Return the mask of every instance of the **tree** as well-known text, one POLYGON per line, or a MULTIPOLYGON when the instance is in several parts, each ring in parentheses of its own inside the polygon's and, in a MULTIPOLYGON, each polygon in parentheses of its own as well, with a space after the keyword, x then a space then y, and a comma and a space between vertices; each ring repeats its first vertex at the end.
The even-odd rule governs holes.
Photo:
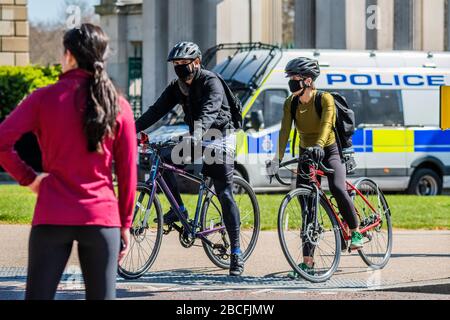
POLYGON ((99 17, 95 14, 94 7, 84 0, 64 0, 64 2, 61 6, 60 10, 59 17, 55 22, 47 23, 40 22, 30 24, 30 59, 32 64, 47 65, 59 64, 63 52, 62 39, 64 32, 67 28, 69 19, 70 19, 74 12, 67 9, 74 5, 79 9, 75 10, 80 13, 80 17, 79 21, 82 23, 88 22, 98 24, 99 22, 99 17))

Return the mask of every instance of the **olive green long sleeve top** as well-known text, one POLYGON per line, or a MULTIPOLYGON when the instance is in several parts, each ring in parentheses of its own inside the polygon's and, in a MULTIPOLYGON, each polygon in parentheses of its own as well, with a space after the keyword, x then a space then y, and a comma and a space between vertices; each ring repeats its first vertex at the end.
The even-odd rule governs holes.
MULTIPOLYGON (((318 145, 324 148, 332 145, 336 143, 336 138, 333 128, 336 121, 336 109, 334 99, 332 95, 328 93, 322 94, 322 115, 320 118, 316 110, 315 101, 318 92, 314 89, 312 98, 309 103, 305 104, 300 103, 296 109, 296 129, 298 130, 300 139, 300 146, 304 149, 318 145)), ((281 161, 284 157, 286 148, 290 135, 292 127, 292 122, 291 106, 294 96, 292 95, 285 100, 284 109, 284 113, 279 138, 278 157, 281 161)))

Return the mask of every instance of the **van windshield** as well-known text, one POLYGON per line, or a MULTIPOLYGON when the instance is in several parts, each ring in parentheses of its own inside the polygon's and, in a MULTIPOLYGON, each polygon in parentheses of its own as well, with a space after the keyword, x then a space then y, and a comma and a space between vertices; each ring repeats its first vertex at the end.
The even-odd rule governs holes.
POLYGON ((255 90, 259 88, 265 76, 279 61, 282 55, 282 50, 280 47, 261 43, 239 43, 235 44, 221 44, 210 49, 206 52, 203 61, 206 68, 220 74, 230 85, 233 90, 241 89, 246 89, 255 90))

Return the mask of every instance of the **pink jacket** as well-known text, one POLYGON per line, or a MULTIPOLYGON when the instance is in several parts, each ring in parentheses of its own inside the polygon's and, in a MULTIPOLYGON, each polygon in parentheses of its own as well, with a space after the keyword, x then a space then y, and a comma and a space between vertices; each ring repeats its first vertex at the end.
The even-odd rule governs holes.
POLYGON ((83 114, 86 104, 91 75, 79 68, 63 74, 56 84, 37 90, 22 102, 0 126, 0 165, 8 172, 23 186, 30 185, 36 177, 36 173, 20 159, 14 149, 15 142, 25 133, 32 132, 37 136, 42 153, 44 171, 50 175, 42 181, 32 225, 96 226, 129 228, 132 223, 137 177, 137 153, 134 117, 130 106, 124 98, 120 98, 121 111, 117 118, 115 137, 105 139, 103 145, 104 153, 89 153, 87 149, 87 140, 83 131, 83 114), (113 159, 118 180, 118 200, 115 194, 112 177, 113 159))

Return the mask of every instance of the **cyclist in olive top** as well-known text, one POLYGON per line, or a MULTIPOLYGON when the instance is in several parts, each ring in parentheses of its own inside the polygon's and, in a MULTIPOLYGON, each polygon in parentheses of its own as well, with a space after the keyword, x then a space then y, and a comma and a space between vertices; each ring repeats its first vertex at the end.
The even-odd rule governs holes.
MULTIPOLYGON (((290 78, 289 85, 292 95, 286 101, 284 107, 284 114, 280 133, 278 153, 276 158, 269 165, 269 174, 273 175, 278 172, 280 162, 283 158, 292 127, 292 101, 300 101, 295 113, 296 119, 295 123, 300 137, 300 153, 304 153, 306 148, 313 148, 313 157, 316 162, 322 162, 327 167, 334 170, 333 174, 327 175, 331 192, 335 198, 340 212, 349 226, 352 233, 351 249, 361 249, 363 245, 363 237, 359 230, 359 220, 353 203, 346 189, 346 170, 340 155, 335 134, 333 129, 336 121, 336 109, 333 96, 327 92, 322 95, 322 116, 318 115, 315 106, 317 92, 314 81, 320 76, 320 68, 317 61, 306 58, 297 58, 288 63, 285 74, 290 78)), ((304 262, 300 266, 301 270, 312 271, 314 264, 314 246, 305 242, 303 249, 304 262)), ((297 186, 309 183, 299 176, 297 180, 297 186)), ((289 275, 296 278, 298 273, 294 272, 289 275)), ((298 164, 300 172, 302 164, 298 164)))

